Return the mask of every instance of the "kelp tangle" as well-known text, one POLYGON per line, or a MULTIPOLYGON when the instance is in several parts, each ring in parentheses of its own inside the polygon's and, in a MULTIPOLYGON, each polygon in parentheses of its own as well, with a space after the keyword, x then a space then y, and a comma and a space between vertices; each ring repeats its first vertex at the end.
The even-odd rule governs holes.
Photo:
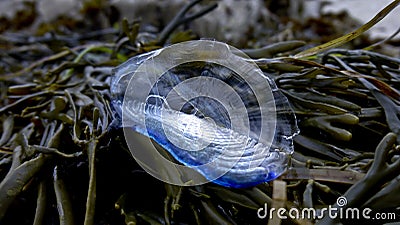
MULTIPOLYGON (((165 29, 154 35, 143 34, 140 28, 146 26, 137 22, 122 21, 119 28, 109 28, 77 35, 52 35, 36 36, 11 33, 1 33, 0 74, 0 119, 1 123, 0 152, 0 224, 7 224, 171 224, 265 224, 269 218, 258 218, 257 213, 264 205, 299 209, 312 207, 318 209, 337 204, 338 197, 345 196, 348 201, 344 208, 367 207, 377 212, 392 212, 398 215, 399 198, 400 140, 400 60, 374 51, 337 49, 338 45, 352 39, 347 36, 336 42, 304 52, 299 51, 305 43, 298 41, 288 41, 245 50, 263 72, 268 74, 293 108, 301 133, 294 138, 294 150, 288 171, 272 182, 264 182, 254 187, 233 189, 210 183, 191 187, 180 187, 161 182, 146 173, 131 156, 111 105, 110 86, 112 69, 134 56, 159 49, 173 43, 196 39, 187 32, 176 30, 179 26, 199 17, 215 8, 216 4, 194 0, 184 7, 165 29)), ((268 222, 287 224, 333 224, 351 222, 326 218, 322 220, 289 218, 281 221, 276 216, 268 222)), ((394 1, 371 23, 376 23, 400 2, 394 1)), ((93 13, 105 13, 100 5, 90 4, 84 9, 93 13)))

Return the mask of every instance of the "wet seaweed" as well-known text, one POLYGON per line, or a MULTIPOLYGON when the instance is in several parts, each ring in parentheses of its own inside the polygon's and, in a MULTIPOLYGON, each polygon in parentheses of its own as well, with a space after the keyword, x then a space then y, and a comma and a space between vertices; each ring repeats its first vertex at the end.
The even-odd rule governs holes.
MULTIPOLYGON (((123 20, 118 26, 78 35, 65 34, 34 36, 11 33, 1 35, 0 72, 0 115, 1 127, 0 150, 0 220, 2 224, 191 224, 261 224, 279 222, 283 224, 312 224, 318 221, 305 219, 271 220, 257 218, 257 210, 267 205, 301 209, 305 207, 323 208, 335 204, 338 196, 346 196, 348 203, 346 207, 368 207, 381 210, 392 210, 400 205, 399 190, 400 96, 399 92, 400 62, 398 58, 366 50, 330 49, 324 47, 305 51, 291 57, 291 53, 297 53, 304 42, 292 41, 270 45, 263 48, 245 50, 265 72, 269 73, 294 107, 301 132, 295 139, 295 152, 291 159, 291 169, 275 182, 264 183, 252 188, 231 189, 212 184, 190 187, 178 187, 160 182, 144 172, 131 157, 123 138, 122 132, 112 125, 114 116, 110 104, 109 82, 112 69, 130 57, 161 47, 166 43, 196 38, 175 28, 203 15, 216 8, 216 3, 207 3, 196 13, 185 15, 202 1, 192 1, 154 38, 145 43, 137 39, 144 24, 123 20)), ((325 219, 318 224, 334 224, 339 222, 325 219)), ((101 5, 86 5, 86 10, 105 6, 101 5)), ((390 6, 383 14, 390 13, 390 6)))

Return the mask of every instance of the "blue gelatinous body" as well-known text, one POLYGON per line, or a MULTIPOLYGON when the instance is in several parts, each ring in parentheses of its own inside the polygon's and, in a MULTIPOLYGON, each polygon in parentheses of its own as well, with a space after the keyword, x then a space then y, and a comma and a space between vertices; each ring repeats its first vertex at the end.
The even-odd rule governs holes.
POLYGON ((140 65, 160 53, 159 50, 134 57, 115 69, 111 84, 112 102, 113 107, 120 119, 124 116, 127 122, 123 124, 155 141, 166 150, 178 161, 184 165, 192 168, 211 181, 224 186, 237 188, 253 186, 263 182, 273 180, 284 172, 287 166, 289 156, 293 151, 293 138, 298 132, 295 115, 286 98, 279 90, 271 79, 264 74, 260 75, 270 89, 270 97, 258 96, 260 92, 259 87, 248 83, 244 74, 238 74, 234 71, 220 64, 211 62, 188 62, 169 69, 155 80, 151 80, 150 89, 147 93, 140 93, 143 90, 126 88, 134 74, 138 82, 146 79, 146 73, 135 73, 140 65), (229 100, 235 101, 240 100, 240 105, 245 110, 240 113, 234 112, 237 107, 235 103, 221 101, 213 95, 207 96, 207 94, 215 91, 229 100), (126 97, 132 93, 139 93, 137 96, 145 95, 145 98, 126 97), (271 137, 268 141, 262 136, 267 132, 271 137), (269 118, 272 122, 267 123, 267 128, 263 125, 269 118), (235 107, 229 108, 229 103, 235 107), (271 112, 271 116, 264 112, 271 112))

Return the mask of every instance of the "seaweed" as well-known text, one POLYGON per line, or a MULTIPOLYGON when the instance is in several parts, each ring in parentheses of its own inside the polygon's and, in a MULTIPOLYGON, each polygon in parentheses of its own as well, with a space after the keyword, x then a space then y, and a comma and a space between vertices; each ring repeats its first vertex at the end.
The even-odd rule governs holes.
MULTIPOLYGON (((347 207, 369 207, 375 210, 395 210, 400 204, 399 195, 400 121, 399 112, 400 96, 399 92, 400 62, 398 58, 365 49, 331 49, 356 37, 391 11, 400 2, 396 0, 355 33, 318 47, 305 50, 304 41, 293 40, 260 46, 262 42, 250 41, 245 50, 265 73, 269 73, 294 107, 301 133, 295 140, 295 152, 291 159, 291 168, 275 181, 243 189, 231 189, 211 184, 189 187, 177 187, 157 180, 146 174, 132 157, 124 141, 122 131, 112 124, 114 116, 110 104, 109 83, 113 68, 133 56, 177 42, 197 38, 188 31, 176 31, 177 27, 189 23, 214 9, 217 3, 197 0, 188 3, 173 19, 146 42, 139 38, 145 26, 139 20, 130 22, 126 20, 90 31, 108 11, 107 1, 87 3, 82 13, 90 12, 94 14, 87 22, 61 19, 51 26, 44 24, 38 28, 37 35, 7 32, 0 34, 0 131, 0 223, 5 224, 228 224, 262 224, 279 222, 283 224, 334 224, 347 222, 325 218, 318 222, 312 219, 261 219, 256 214, 264 205, 300 209, 310 207, 319 209, 337 204, 338 197, 343 196, 347 198, 347 207), (67 31, 78 23, 85 32, 67 31), (59 28, 49 33, 47 29, 54 26, 59 28)), ((9 21, 1 26, 0 30, 11 29, 17 30, 28 25, 26 17, 34 18, 34 14, 31 8, 14 25, 9 21)))

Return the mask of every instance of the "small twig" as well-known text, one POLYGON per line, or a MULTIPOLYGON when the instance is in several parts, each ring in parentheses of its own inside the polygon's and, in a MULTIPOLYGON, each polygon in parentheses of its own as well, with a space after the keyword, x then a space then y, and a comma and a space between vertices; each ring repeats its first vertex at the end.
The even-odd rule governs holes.
POLYGON ((69 195, 65 187, 64 181, 63 180, 59 178, 58 172, 58 168, 59 167, 55 166, 53 175, 54 183, 53 181, 54 186, 54 190, 56 195, 57 207, 59 215, 60 223, 60 225, 73 225, 74 223, 74 219, 72 207, 69 195))
POLYGON ((215 9, 218 5, 219 4, 215 3, 209 5, 197 12, 189 15, 185 16, 188 11, 194 6, 203 0, 193 0, 188 4, 181 9, 180 11, 169 23, 161 32, 159 35, 158 42, 159 45, 163 45, 166 41, 170 34, 180 25, 200 17, 215 9))
POLYGON ((283 53, 289 51, 294 50, 307 44, 303 41, 293 40, 291 41, 285 41, 271 44, 261 48, 257 49, 242 49, 240 50, 251 58, 259 59, 260 58, 270 58, 279 53, 283 53))
POLYGON ((379 42, 373 44, 369 46, 364 48, 364 50, 371 50, 376 47, 385 43, 391 40, 400 33, 400 26, 393 34, 388 37, 383 39, 384 40, 378 41, 379 42))
POLYGON ((93 225, 94 223, 95 206, 96 196, 96 170, 95 161, 96 157, 95 155, 97 143, 97 140, 93 139, 93 140, 89 142, 88 147, 89 172, 89 184, 87 198, 86 205, 86 209, 84 225, 93 225))
POLYGON ((37 145, 33 145, 31 146, 30 146, 32 150, 38 152, 48 154, 53 154, 66 158, 73 158, 78 157, 82 155, 82 152, 77 152, 70 154, 68 154, 58 151, 58 149, 49 147, 41 146, 37 145))
POLYGON ((86 205, 86 211, 85 216, 84 225, 93 225, 94 223, 95 208, 96 194, 96 166, 95 162, 96 158, 96 153, 98 141, 98 137, 96 136, 99 117, 99 110, 96 106, 93 111, 93 127, 91 133, 91 138, 87 146, 87 150, 89 165, 89 184, 86 205))
MULTIPOLYGON (((272 206, 270 207, 277 208, 282 208, 286 207, 287 195, 287 189, 286 182, 281 180, 277 180, 273 181, 273 194, 272 199, 273 197, 272 206)), ((281 218, 275 210, 272 215, 269 215, 270 219, 267 224, 269 225, 281 224, 281 218)))
POLYGON ((47 192, 46 183, 45 181, 41 181, 38 187, 38 193, 36 209, 35 216, 34 220, 33 225, 39 225, 43 224, 43 221, 45 213, 47 198, 47 192))
MULTIPOLYGON (((19 105, 24 102, 33 98, 41 97, 52 94, 52 92, 47 90, 46 91, 42 91, 28 95, 27 95, 12 103, 1 108, 0 109, 0 113, 4 113, 5 111, 10 110, 15 107, 19 105)), ((0 79, 1 81, 1 77, 0 79)))
POLYGON ((283 175, 282 175, 280 179, 287 180, 310 179, 321 181, 326 181, 340 183, 349 184, 353 184, 360 180, 364 177, 364 174, 350 171, 346 171, 327 169, 317 169, 297 168, 291 168, 283 175))
POLYGON ((166 224, 168 225, 172 224, 170 222, 170 216, 169 212, 170 212, 169 208, 171 201, 171 197, 167 195, 165 198, 164 203, 164 219, 166 224))

